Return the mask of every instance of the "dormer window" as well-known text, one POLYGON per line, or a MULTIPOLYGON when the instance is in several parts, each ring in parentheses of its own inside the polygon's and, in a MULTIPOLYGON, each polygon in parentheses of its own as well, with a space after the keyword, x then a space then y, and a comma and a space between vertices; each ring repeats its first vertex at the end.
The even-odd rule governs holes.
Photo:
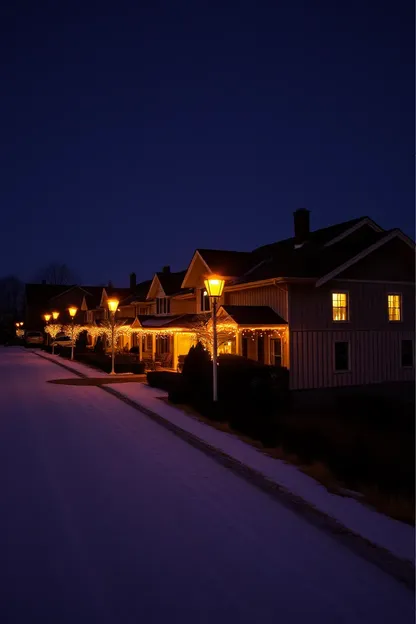
POLYGON ((160 298, 156 298, 156 313, 161 315, 166 314, 170 314, 170 299, 166 297, 158 297, 160 298))
POLYGON ((210 303, 210 299, 208 296, 207 292, 204 288, 200 290, 200 311, 203 312, 210 311, 211 308, 210 303))

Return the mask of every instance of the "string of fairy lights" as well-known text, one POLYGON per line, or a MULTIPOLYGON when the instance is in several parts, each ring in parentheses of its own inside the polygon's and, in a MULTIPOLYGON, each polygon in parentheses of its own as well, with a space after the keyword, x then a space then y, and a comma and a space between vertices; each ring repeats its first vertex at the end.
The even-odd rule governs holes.
MULTIPOLYGON (((164 328, 134 327, 122 324, 116 324, 114 328, 114 333, 116 344, 120 337, 129 338, 134 335, 139 336, 153 335, 160 338, 168 338, 175 335, 193 335, 202 342, 204 346, 208 348, 212 346, 213 338, 213 334, 212 327, 198 328, 191 328, 187 331, 182 328, 164 328)), ((45 327, 45 332, 55 339, 59 333, 74 337, 76 341, 82 332, 87 332, 91 338, 95 340, 103 336, 111 347, 112 331, 110 322, 103 321, 101 325, 59 324, 55 323, 49 324, 45 327)), ((259 337, 266 337, 286 339, 287 330, 267 327, 239 328, 230 323, 218 323, 217 328, 219 342, 236 338, 239 335, 250 339, 254 341, 259 337)))

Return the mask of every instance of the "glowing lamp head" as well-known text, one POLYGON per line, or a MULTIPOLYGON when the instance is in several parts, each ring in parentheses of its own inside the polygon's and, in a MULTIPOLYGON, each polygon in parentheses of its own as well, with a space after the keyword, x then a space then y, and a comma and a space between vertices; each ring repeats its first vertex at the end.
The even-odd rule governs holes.
POLYGON ((19 327, 21 325, 19 324, 21 323, 17 322, 15 323, 16 327, 19 327))
POLYGON ((70 307, 68 310, 71 318, 74 318, 77 312, 77 307, 70 307))
POLYGON ((53 320, 57 320, 59 316, 59 312, 56 311, 52 312, 52 314, 53 320))
POLYGON ((108 299, 107 303, 109 311, 113 313, 115 313, 116 312, 118 308, 119 302, 117 299, 108 299))
POLYGON ((21 327, 22 326, 25 324, 22 322, 19 323, 21 327))
POLYGON ((51 315, 49 314, 44 314, 44 319, 46 322, 47 323, 48 323, 51 317, 51 315))
POLYGON ((223 290, 225 282, 221 277, 213 276, 209 276, 204 282, 207 294, 210 298, 217 298, 221 297, 223 290))

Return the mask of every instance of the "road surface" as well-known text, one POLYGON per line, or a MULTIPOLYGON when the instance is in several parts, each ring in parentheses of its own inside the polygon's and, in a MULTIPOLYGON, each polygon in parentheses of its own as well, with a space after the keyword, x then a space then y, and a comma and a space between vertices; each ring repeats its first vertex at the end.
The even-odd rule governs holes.
POLYGON ((0 348, 0 570, 0 623, 5 624, 101 624, 202 623, 229 624, 269 622, 330 624, 384 622, 413 623, 413 594, 389 576, 347 550, 334 540, 260 491, 121 401, 94 387, 49 384, 50 380, 71 377, 67 371, 29 352, 13 348, 0 348))

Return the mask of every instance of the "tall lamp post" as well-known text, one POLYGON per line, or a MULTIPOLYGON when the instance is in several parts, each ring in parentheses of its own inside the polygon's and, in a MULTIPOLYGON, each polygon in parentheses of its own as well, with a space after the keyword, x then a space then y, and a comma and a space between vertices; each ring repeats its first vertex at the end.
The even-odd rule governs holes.
POLYGON ((112 348, 112 352, 111 356, 112 358, 112 366, 110 374, 115 375, 115 342, 114 338, 115 328, 115 315, 117 311, 119 303, 118 299, 112 298, 113 299, 108 299, 107 303, 110 314, 111 324, 111 332, 112 348))
MULTIPOLYGON (((47 326, 51 317, 51 315, 47 313, 43 315, 44 321, 45 319, 46 326, 47 326)), ((46 344, 48 347, 48 334, 45 330, 46 336, 46 344)))
MULTIPOLYGON (((60 313, 57 311, 53 311, 52 313, 52 317, 54 322, 57 321, 58 318, 60 313)), ((55 342, 55 338, 52 344, 52 354, 54 355, 55 342)), ((56 336, 55 337, 56 339, 56 336)))
POLYGON ((218 399, 217 374, 217 309, 218 301, 222 294, 225 282, 221 277, 215 276, 209 276, 204 282, 207 294, 211 301, 212 313, 213 337, 213 352, 212 356, 213 360, 213 400, 215 403, 218 399))
POLYGON ((68 310, 72 321, 72 325, 71 346, 71 360, 74 360, 74 319, 77 312, 77 307, 72 306, 68 310))

